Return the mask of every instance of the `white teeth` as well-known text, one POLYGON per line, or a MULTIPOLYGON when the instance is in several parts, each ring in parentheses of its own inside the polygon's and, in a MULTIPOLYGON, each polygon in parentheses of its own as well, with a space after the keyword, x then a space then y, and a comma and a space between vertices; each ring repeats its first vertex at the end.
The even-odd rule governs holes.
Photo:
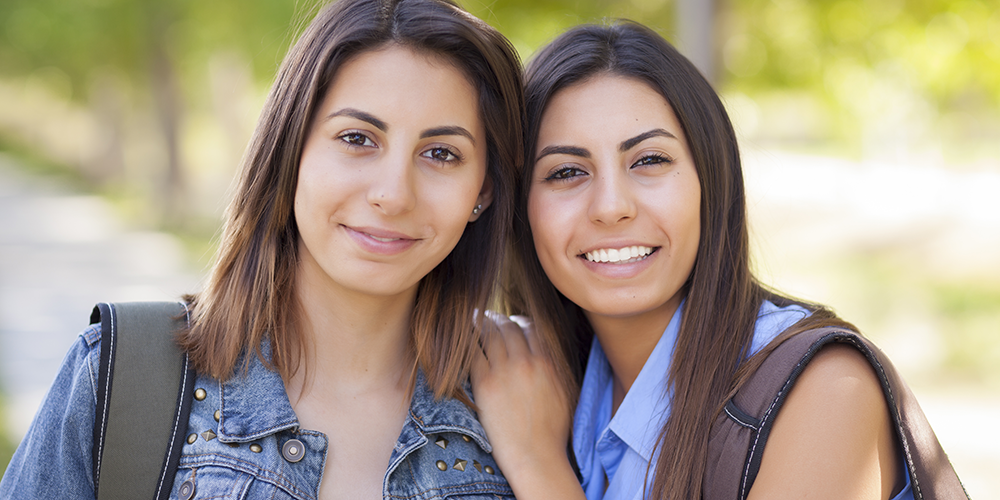
POLYGON ((603 263, 628 263, 643 259, 652 253, 653 248, 644 246, 631 246, 618 249, 601 249, 590 251, 585 254, 585 258, 589 261, 603 263))
POLYGON ((398 238, 384 238, 378 237, 371 235, 369 235, 371 238, 381 242, 390 242, 398 240, 398 238))

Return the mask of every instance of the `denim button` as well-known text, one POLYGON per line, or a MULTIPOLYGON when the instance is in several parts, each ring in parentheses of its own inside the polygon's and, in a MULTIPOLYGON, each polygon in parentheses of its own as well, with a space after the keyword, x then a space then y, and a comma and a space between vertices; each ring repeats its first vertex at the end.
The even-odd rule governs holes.
POLYGON ((285 460, 292 463, 300 461, 304 456, 305 448, 302 442, 297 439, 291 439, 282 445, 282 454, 285 460))
POLYGON ((185 500, 189 500, 194 497, 195 489, 195 485, 193 480, 189 479, 182 483, 179 489, 178 494, 180 499, 185 500))

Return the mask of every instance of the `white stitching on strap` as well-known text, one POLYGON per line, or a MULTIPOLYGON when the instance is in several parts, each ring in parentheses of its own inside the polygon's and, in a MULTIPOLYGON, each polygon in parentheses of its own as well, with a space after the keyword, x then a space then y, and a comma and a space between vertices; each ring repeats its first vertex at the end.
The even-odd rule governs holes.
POLYGON ((108 413, 110 383, 112 374, 112 363, 115 353, 116 326, 114 306, 108 302, 108 307, 111 327, 108 366, 105 383, 104 407, 102 415, 101 428, 95 475, 95 491, 97 490, 100 479, 101 464, 103 456, 103 451, 105 440, 105 436, 108 413))
MULTIPOLYGON (((174 436, 176 435, 182 410, 183 404, 177 406, 176 416, 171 430, 169 443, 166 458, 169 461, 174 445, 174 436)), ((183 399, 188 390, 186 385, 189 360, 188 354, 184 354, 184 364, 181 376, 182 376, 181 397, 183 399)), ((165 467, 161 472, 161 476, 158 485, 156 494, 154 498, 159 499, 166 477, 167 468, 165 467)), ((185 310, 185 320, 188 327, 190 319, 189 310, 186 303, 180 302, 185 310)))
MULTIPOLYGON (((746 493, 747 482, 750 464, 760 437, 760 432, 757 432, 749 455, 743 475, 741 487, 740 498, 741 499, 746 497, 746 493)), ((776 404, 787 389, 792 380, 786 380, 785 383, 776 395, 774 399, 760 420, 762 428, 769 415, 773 410, 776 404)), ((802 364, 801 360, 793 367, 793 372, 797 370, 802 364)))
POLYGON ((725 413, 733 420, 737 423, 742 426, 753 430, 758 432, 758 427, 757 427, 751 423, 742 420, 729 410, 728 404, 724 408, 725 413))
MULTIPOLYGON (((895 419, 895 424, 900 431, 902 430, 902 422, 900 410, 897 404, 888 378, 885 373, 884 368, 873 353, 862 343, 858 348, 865 348, 865 350, 872 354, 871 359, 872 364, 877 368, 880 375, 880 383, 884 380, 886 389, 889 396, 889 403, 891 404, 895 419)), ((915 498, 922 498, 918 479, 915 474, 911 474, 915 469, 909 445, 900 432, 900 439, 908 467, 907 474, 911 475, 913 488, 915 492, 915 498)))

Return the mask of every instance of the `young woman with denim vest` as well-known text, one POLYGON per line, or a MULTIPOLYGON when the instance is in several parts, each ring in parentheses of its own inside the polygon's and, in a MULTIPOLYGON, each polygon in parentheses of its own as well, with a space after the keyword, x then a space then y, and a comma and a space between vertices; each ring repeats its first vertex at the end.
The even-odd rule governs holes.
MULTIPOLYGON (((500 268, 500 253, 512 215, 514 178, 522 157, 522 83, 519 59, 505 38, 484 23, 445 0, 342 0, 322 10, 287 54, 263 110, 240 171, 237 190, 227 212, 220 248, 205 291, 189 297, 191 325, 178 339, 198 371, 188 433, 170 498, 268 499, 507 498, 513 494, 490 455, 484 432, 470 408, 466 381, 479 337, 476 310, 485 310, 500 268)), ((95 498, 90 456, 101 329, 93 324, 74 346, 0 484, 0 498, 95 498)))
MULTIPOLYGON (((474 389, 495 453, 519 499, 586 498, 592 500, 703 499, 710 430, 724 404, 738 387, 748 360, 781 334, 829 325, 853 328, 824 307, 793 300, 761 285, 750 272, 745 197, 736 137, 720 98, 695 68, 660 36, 640 25, 625 22, 607 26, 582 26, 570 30, 538 52, 526 69, 526 158, 517 207, 513 274, 506 312, 531 316, 535 324, 527 339, 512 322, 486 348, 473 370, 474 389), (555 366, 535 355, 543 340, 562 337, 569 363, 555 366), (575 375, 582 385, 571 427, 558 379, 575 375), (579 480, 565 451, 570 430, 579 480)), ((748 498, 912 499, 908 474, 876 373, 857 349, 839 345, 823 348, 807 366, 777 416, 748 498)))

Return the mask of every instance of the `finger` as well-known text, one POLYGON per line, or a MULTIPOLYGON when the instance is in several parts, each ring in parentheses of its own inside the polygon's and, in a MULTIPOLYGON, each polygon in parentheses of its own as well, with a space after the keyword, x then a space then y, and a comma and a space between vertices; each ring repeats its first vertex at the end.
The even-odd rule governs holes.
POLYGON ((493 311, 486 311, 483 317, 480 340, 485 356, 491 365, 495 365, 500 363, 504 363, 508 357, 508 353, 505 339, 501 328, 498 322, 501 318, 506 319, 504 316, 493 311))
POLYGON ((481 345, 479 349, 475 349, 472 355, 472 362, 470 372, 471 379, 474 386, 487 377, 490 371, 489 361, 481 345))
POLYGON ((526 357, 530 356, 532 352, 528 344, 528 341, 522 328, 518 323, 506 317, 500 317, 497 322, 503 335, 509 357, 513 358, 518 357, 526 357))
POLYGON ((533 323, 527 316, 519 315, 510 315, 510 320, 520 326, 526 340, 531 353, 535 355, 541 355, 541 350, 540 341, 533 323))

